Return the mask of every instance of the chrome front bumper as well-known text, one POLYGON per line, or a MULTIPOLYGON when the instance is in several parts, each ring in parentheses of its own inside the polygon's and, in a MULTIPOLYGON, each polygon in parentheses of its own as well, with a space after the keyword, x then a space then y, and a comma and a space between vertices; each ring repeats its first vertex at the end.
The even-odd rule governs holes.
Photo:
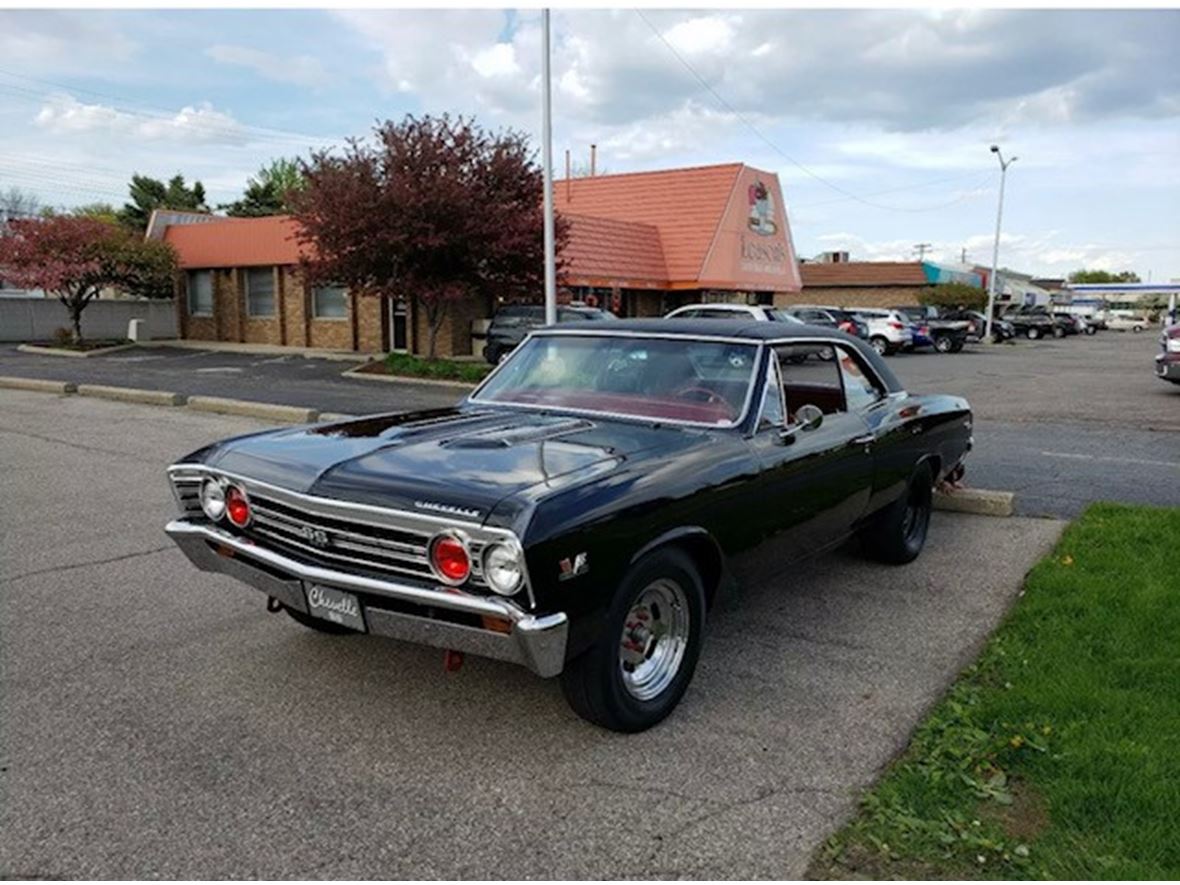
POLYGON ((252 586, 290 608, 307 613, 304 582, 320 584, 378 599, 364 610, 369 633, 521 664, 543 678, 555 676, 563 670, 569 618, 563 613, 540 616, 530 615, 509 600, 471 595, 450 589, 433 589, 348 574, 303 563, 212 526, 174 520, 164 529, 195 566, 205 571, 226 574, 252 586), (428 614, 431 610, 438 610, 493 619, 510 628, 506 632, 465 625, 428 614), (382 608, 381 598, 417 613, 382 608))

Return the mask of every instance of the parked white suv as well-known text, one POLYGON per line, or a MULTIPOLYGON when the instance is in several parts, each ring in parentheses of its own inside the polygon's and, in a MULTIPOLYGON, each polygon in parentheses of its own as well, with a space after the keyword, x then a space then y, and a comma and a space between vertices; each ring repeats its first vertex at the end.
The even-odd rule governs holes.
POLYGON ((897 310, 854 307, 844 308, 865 321, 869 328, 869 343, 881 355, 891 355, 902 349, 913 346, 913 335, 911 321, 897 310))
POLYGON ((665 318, 691 319, 750 319, 756 321, 771 321, 802 324, 801 320, 781 310, 768 305, 753 305, 714 303, 687 305, 676 309, 666 314, 665 318))

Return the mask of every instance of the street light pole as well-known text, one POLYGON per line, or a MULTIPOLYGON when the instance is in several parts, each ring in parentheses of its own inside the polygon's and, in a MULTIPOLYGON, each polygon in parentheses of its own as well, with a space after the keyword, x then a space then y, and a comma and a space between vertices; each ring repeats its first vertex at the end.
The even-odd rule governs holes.
POLYGON ((542 120, 543 195, 545 318, 546 325, 554 325, 557 320, 556 295, 556 269, 552 166, 551 91, 550 52, 550 10, 546 8, 542 14, 543 31, 542 48, 542 89, 543 97, 542 120))
POLYGON ((988 302, 986 318, 985 340, 989 343, 993 340, 992 336, 997 274, 998 270, 998 259, 1001 231, 1004 193, 1007 167, 1018 159, 1015 155, 1009 160, 1005 161, 998 145, 992 145, 990 149, 996 155, 1001 167, 1001 174, 992 266, 988 282, 988 302))

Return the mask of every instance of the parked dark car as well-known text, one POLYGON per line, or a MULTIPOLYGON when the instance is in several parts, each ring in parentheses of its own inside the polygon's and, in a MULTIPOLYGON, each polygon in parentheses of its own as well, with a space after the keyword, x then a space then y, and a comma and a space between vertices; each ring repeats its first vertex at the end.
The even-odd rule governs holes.
POLYGON ((735 581, 790 580, 789 563, 858 535, 867 553, 886 563, 905 564, 918 556, 927 537, 933 486, 961 474, 972 440, 972 413, 963 398, 910 394, 870 346, 842 333, 787 323, 625 319, 536 329, 470 396, 453 408, 383 415, 240 436, 199 449, 168 469, 181 514, 165 530, 198 568, 235 577, 266 594, 269 608, 324 634, 363 632, 441 647, 452 670, 465 652, 521 663, 542 677, 560 676, 565 697, 578 715, 612 730, 639 731, 665 718, 686 691, 702 647, 707 613, 735 581), (837 359, 793 364, 791 356, 834 347, 837 359))
MULTIPOLYGON (((531 330, 545 326, 545 310, 543 306, 533 305, 511 305, 499 309, 494 315, 488 330, 486 342, 482 354, 485 360, 493 365, 501 361, 517 346, 521 343, 531 330)), ((587 321, 615 320, 616 316, 608 311, 597 308, 564 305, 557 308, 557 323, 587 321)))
POLYGON ((1003 313, 1002 318, 1014 327, 1016 334, 1035 340, 1047 337, 1064 337, 1064 331, 1050 316, 1043 312, 1019 311, 1003 313))
MULTIPOLYGON (((979 311, 967 310, 952 310, 943 312, 943 318, 962 321, 968 322, 967 335, 968 340, 982 341, 986 333, 986 315, 979 311)), ((992 340, 998 343, 1015 337, 1016 331, 1012 323, 998 317, 994 317, 992 325, 992 340)))
POLYGON ((1065 335, 1075 335, 1084 333, 1084 324, 1075 316, 1071 314, 1062 312, 1053 312, 1052 316, 1055 322, 1060 325, 1065 335))
POLYGON ((913 340, 912 349, 931 347, 941 353, 956 353, 962 350, 968 338, 968 325, 966 321, 947 318, 940 316, 936 308, 931 306, 910 305, 893 308, 909 319, 913 329, 913 340))
POLYGON ((1180 323, 1166 327, 1161 333, 1160 338, 1161 351, 1155 358, 1155 368, 1158 378, 1180 385, 1180 323))

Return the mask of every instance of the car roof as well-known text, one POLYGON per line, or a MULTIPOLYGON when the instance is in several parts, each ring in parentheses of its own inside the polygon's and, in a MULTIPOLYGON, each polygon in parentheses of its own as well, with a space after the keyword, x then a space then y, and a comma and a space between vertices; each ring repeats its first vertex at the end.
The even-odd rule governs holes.
POLYGON ((535 330, 534 335, 566 335, 581 331, 591 332, 597 335, 616 336, 629 334, 667 337, 747 339, 752 343, 793 339, 823 338, 836 339, 853 347, 878 375, 889 392, 898 392, 905 389, 880 355, 860 339, 829 327, 775 322, 729 320, 723 319, 633 318, 620 320, 605 326, 599 322, 571 322, 535 330))

